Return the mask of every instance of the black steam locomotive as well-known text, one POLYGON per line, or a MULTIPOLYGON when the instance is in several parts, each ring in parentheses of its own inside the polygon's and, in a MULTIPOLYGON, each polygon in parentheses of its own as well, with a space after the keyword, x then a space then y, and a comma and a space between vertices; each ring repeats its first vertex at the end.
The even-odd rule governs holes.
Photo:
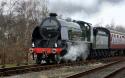
MULTIPOLYGON (((85 51, 87 55, 87 58, 91 59, 93 58, 97 58, 108 57, 118 55, 123 55, 125 50, 125 34, 116 31, 105 29, 107 28, 99 27, 92 27, 91 24, 83 21, 78 21, 74 20, 74 21, 58 19, 56 16, 58 16, 54 13, 51 13, 49 17, 45 18, 39 26, 35 27, 35 28, 32 34, 32 52, 37 56, 36 59, 36 63, 39 64, 43 61, 47 63, 60 63, 60 62, 67 53, 68 55, 69 49, 70 47, 75 45, 84 44, 86 45, 88 50, 86 51, 85 51)), ((77 59, 82 59, 82 57, 80 54, 77 59)))

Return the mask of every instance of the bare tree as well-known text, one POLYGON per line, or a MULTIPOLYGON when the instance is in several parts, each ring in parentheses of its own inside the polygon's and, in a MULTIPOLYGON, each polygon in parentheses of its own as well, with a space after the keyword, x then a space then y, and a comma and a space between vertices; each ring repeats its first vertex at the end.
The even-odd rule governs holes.
POLYGON ((125 28, 123 26, 119 25, 116 25, 113 24, 109 25, 104 26, 110 30, 115 30, 116 31, 125 33, 125 28))
POLYGON ((8 3, 4 2, 2 2, 0 6, 0 22, 1 20, 0 27, 0 37, 1 37, 0 41, 0 46, 3 46, 2 50, 4 51, 0 52, 0 58, 3 59, 2 63, 18 63, 18 66, 21 63, 27 63, 28 61, 28 52, 25 51, 25 48, 29 48, 31 45, 31 37, 32 31, 36 25, 39 25, 39 21, 42 21, 42 18, 44 18, 48 15, 47 2, 46 0, 32 0, 33 1, 27 0, 13 0, 15 1, 9 0, 13 2, 8 3), (5 6, 9 8, 10 9, 6 10, 4 8, 5 6), (6 59, 4 59, 5 57, 6 56, 6 59), (7 53, 9 55, 6 55, 7 53), (4 42, 6 43, 2 43, 3 42, 4 42), (38 2, 40 1, 40 3, 38 2), (42 2, 42 6, 41 4, 42 2), (2 45, 4 44, 4 46, 2 45), (10 45, 11 43, 11 47, 10 45), (3 54, 4 53, 6 54, 3 54))

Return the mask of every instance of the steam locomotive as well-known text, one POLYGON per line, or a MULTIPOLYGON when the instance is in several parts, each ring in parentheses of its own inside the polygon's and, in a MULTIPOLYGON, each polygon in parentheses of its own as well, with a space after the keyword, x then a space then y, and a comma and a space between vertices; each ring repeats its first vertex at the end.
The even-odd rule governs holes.
MULTIPOLYGON (((46 63, 60 63, 60 61, 64 59, 62 58, 69 52, 69 48, 72 46, 82 44, 86 44, 88 51, 85 51, 87 55, 87 59, 99 58, 108 57, 119 55, 124 55, 125 53, 125 34, 123 33, 111 30, 101 27, 91 27, 93 26, 89 23, 82 21, 78 21, 74 20, 74 21, 69 20, 65 20, 59 19, 55 16, 58 16, 54 13, 50 13, 50 16, 44 19, 41 24, 34 29, 32 35, 32 47, 31 51, 33 52, 33 59, 34 57, 34 53, 36 56, 36 62, 37 64, 41 64, 41 61, 43 61, 46 63)), ((77 60, 78 59, 83 59, 82 56, 78 56, 77 60)))

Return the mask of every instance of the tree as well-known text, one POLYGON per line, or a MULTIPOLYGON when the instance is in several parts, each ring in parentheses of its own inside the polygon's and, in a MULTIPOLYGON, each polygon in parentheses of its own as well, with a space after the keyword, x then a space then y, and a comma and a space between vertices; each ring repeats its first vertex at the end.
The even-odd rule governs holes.
POLYGON ((0 24, 0 38, 1 36, 0 42, 0 46, 2 46, 1 48, 4 49, 1 53, 0 51, 0 58, 5 58, 5 55, 6 57, 5 62, 8 63, 14 63, 19 62, 17 63, 22 63, 26 62, 27 53, 24 50, 24 48, 28 48, 31 47, 31 36, 33 28, 41 23, 39 22, 48 15, 47 0, 13 0, 9 0, 12 2, 7 2, 7 3, 3 1, 0 6, 0 19, 1 23, 0 24), (4 57, 1 57, 3 52, 5 53, 4 57), (5 10, 5 7, 9 9, 7 10, 5 10), (3 47, 3 44, 3 43, 1 42, 5 42, 3 47), (11 43, 11 47, 10 45, 11 43), (7 55, 5 54, 9 54, 7 55))

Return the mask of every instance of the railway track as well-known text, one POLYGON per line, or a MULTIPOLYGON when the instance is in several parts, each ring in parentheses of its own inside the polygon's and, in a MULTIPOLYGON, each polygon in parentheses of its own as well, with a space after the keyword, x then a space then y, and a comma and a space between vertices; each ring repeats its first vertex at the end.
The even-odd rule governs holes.
POLYGON ((31 72, 41 71, 44 70, 48 70, 54 68, 58 68, 64 66, 70 66, 77 65, 81 65, 89 63, 96 62, 96 60, 90 60, 92 61, 81 62, 77 62, 73 63, 75 62, 71 63, 58 64, 50 65, 41 65, 43 64, 39 65, 33 65, 23 66, 8 68, 4 68, 0 69, 0 76, 8 76, 20 74, 31 72))
POLYGON ((44 70, 48 70, 54 68, 58 68, 63 66, 67 66, 80 65, 91 63, 93 63, 99 61, 106 62, 110 62, 115 60, 119 60, 123 58, 121 57, 117 57, 113 58, 109 58, 98 60, 91 60, 84 62, 77 62, 73 63, 75 62, 71 63, 58 64, 50 65, 32 65, 24 66, 16 67, 8 68, 0 69, 0 76, 8 76, 20 74, 31 72, 44 70))
MULTIPOLYGON (((116 74, 120 74, 118 73, 124 70, 125 70, 125 62, 123 58, 122 60, 118 60, 107 64, 103 66, 97 67, 98 68, 91 69, 87 71, 76 74, 68 77, 66 78, 114 78, 116 74)), ((117 78, 119 78, 118 76, 117 78)))
POLYGON ((124 73, 125 72, 125 66, 111 73, 104 78, 122 78, 125 77, 125 73, 124 73), (123 75, 124 74, 124 75, 123 75))
MULTIPOLYGON (((8 68, 0 69, 0 76, 8 76, 20 74, 31 72, 39 71, 43 70, 47 70, 53 68, 57 68, 63 66, 64 64, 62 65, 60 64, 56 65, 58 64, 54 65, 36 65, 24 66, 16 67, 8 68)), ((69 64, 65 64, 66 65, 73 65, 71 63, 69 64)))

